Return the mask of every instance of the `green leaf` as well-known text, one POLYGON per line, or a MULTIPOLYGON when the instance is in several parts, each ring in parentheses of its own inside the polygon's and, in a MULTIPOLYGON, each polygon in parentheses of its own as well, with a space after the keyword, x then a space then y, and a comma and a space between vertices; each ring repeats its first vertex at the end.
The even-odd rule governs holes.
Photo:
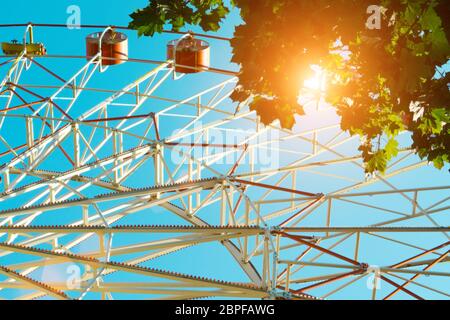
POLYGON ((383 173, 386 171, 387 165, 387 159, 385 153, 381 151, 379 151, 371 156, 369 160, 366 164, 366 172, 370 173, 377 172, 383 173))
POLYGON ((389 139, 389 140, 384 149, 387 161, 397 156, 399 151, 398 146, 399 148, 399 144, 397 140, 393 139, 389 139))

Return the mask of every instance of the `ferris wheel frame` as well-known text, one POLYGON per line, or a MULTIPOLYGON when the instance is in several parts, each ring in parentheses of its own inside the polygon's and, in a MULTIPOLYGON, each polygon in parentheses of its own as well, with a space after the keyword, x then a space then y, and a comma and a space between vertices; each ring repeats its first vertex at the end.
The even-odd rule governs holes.
MULTIPOLYGON (((100 52, 66 80, 38 61, 48 59, 75 60, 87 57, 62 55, 28 56, 25 49, 18 57, 0 57, 8 60, 0 65, 11 64, 0 85, 1 97, 7 101, 0 111, 0 132, 5 122, 20 119, 25 122, 26 144, 11 147, 6 138, 0 136, 5 151, 0 153, 0 158, 11 157, 0 166, 3 185, 0 204, 23 197, 22 206, 0 209, 0 235, 7 235, 7 241, 0 243, 0 258, 16 254, 36 257, 40 260, 2 265, 0 271, 7 279, 0 283, 1 289, 25 289, 35 291, 19 298, 34 299, 49 296, 59 299, 84 299, 89 292, 98 292, 103 299, 112 299, 115 293, 139 294, 166 299, 192 299, 212 297, 228 297, 258 299, 308 299, 328 298, 366 277, 374 276, 373 282, 383 282, 391 287, 387 295, 378 298, 376 284, 370 291, 370 298, 390 299, 400 293, 414 299, 424 298, 407 286, 414 286, 448 298, 450 293, 416 281, 421 276, 449 279, 450 272, 430 270, 449 261, 448 252, 450 227, 437 222, 432 216, 448 213, 450 196, 441 197, 426 207, 420 204, 420 195, 432 192, 448 194, 449 186, 398 188, 390 182, 390 178, 427 166, 426 160, 403 165, 415 152, 404 147, 385 175, 378 174, 358 180, 337 173, 317 172, 317 169, 343 165, 354 166, 364 172, 360 155, 348 156, 338 151, 338 147, 356 140, 341 133, 338 124, 297 132, 283 129, 277 124, 264 127, 245 102, 236 110, 218 108, 228 101, 237 80, 237 72, 203 67, 203 72, 219 74, 230 78, 181 100, 156 96, 156 92, 166 81, 178 81, 184 77, 175 72, 176 62, 147 60, 128 58, 126 62, 157 66, 119 90, 87 87, 97 72, 106 72, 100 52), (236 282, 145 267, 143 263, 205 243, 216 243, 224 247, 247 278, 248 282, 236 282), (418 251, 393 263, 379 267, 360 259, 360 252, 366 249, 360 239, 373 236, 418 251), (31 277, 32 273, 44 266, 74 262, 87 266, 80 287, 69 289, 67 283, 43 282, 31 277), (336 215, 334 205, 339 202, 398 216, 367 225, 333 226, 332 217, 336 215), (121 225, 122 217, 159 207, 183 220, 188 225, 121 225), (331 179, 346 179, 352 183, 331 192, 298 189, 297 174, 308 170, 331 179), (212 143, 209 138, 213 130, 240 131, 226 126, 244 120, 253 124, 255 132, 238 143, 212 143), (277 152, 295 154, 297 160, 271 168, 261 168, 253 159, 258 150, 267 148, 277 152), (79 212, 78 218, 68 225, 32 225, 35 219, 50 212, 63 212, 69 209, 79 212), (60 86, 20 84, 20 79, 33 65, 62 82, 60 86), (96 92, 110 95, 75 119, 69 114, 83 92, 96 92), (390 236, 408 233, 421 235, 440 234, 447 239, 435 246, 423 247, 390 236), (121 234, 170 235, 167 239, 140 242, 132 245, 115 246, 113 236, 121 234), (391 197, 401 197, 411 204, 411 212, 401 212, 390 206, 380 206, 356 199, 391 197), (110 283, 104 279, 117 272, 131 273, 159 279, 168 282, 110 283), (139 188, 126 186, 125 181, 149 163, 153 172, 152 183, 139 188), (43 162, 60 151, 73 168, 62 171, 41 170, 43 162), (162 137, 161 124, 165 117, 188 118, 186 125, 171 136, 162 137), (73 253, 71 249, 95 235, 99 249, 92 252, 73 253), (138 113, 152 99, 170 104, 161 111, 138 113), (291 142, 307 143, 308 149, 297 153, 272 144, 291 142), (300 225, 323 208, 325 212, 323 224, 318 226, 300 225), (129 111, 119 116, 109 116, 112 106, 127 107, 129 111), (395 225, 425 218, 432 226, 395 225), (114 261, 114 257, 139 252, 139 257, 123 262, 114 261), (354 192, 377 183, 387 186, 384 190, 354 192), (215 217, 200 217, 200 213, 214 206, 218 208, 215 217), (232 153, 235 161, 226 168, 217 164, 232 153), (320 274, 297 278, 307 266, 320 274), (353 250, 337 248, 353 237, 355 241, 353 250), (260 142, 257 138, 273 130, 280 134, 260 142), (169 158, 174 151, 183 159, 174 166, 169 158), (48 98, 37 93, 40 89, 55 90, 48 98), (195 110, 192 116, 176 110, 185 107, 195 110), (196 147, 203 150, 200 159, 191 155, 196 147), (221 119, 209 122, 208 114, 220 114, 221 119), (86 192, 94 187, 104 191, 91 196, 86 192), (319 134, 331 131, 327 141, 320 141, 319 134), (324 256, 335 259, 334 263, 316 261, 324 256), (119 207, 101 208, 116 201, 122 201, 119 207), (75 240, 64 242, 66 235, 79 235, 75 240), (314 290, 328 287, 328 291, 316 296, 314 290), (247 170, 242 169, 244 159, 250 159, 247 170), (36 98, 33 102, 26 101, 22 95, 36 98), (145 127, 143 136, 133 131, 145 127), (132 98, 132 102, 120 102, 125 97, 132 98), (53 246, 50 250, 41 247, 49 243, 53 246), (329 159, 320 159, 323 154, 332 155, 329 159), (291 251, 304 248, 294 256, 291 251), (109 155, 99 156, 107 148, 109 155), (11 105, 18 98, 22 104, 11 105), (103 140, 95 140, 100 132, 103 140), (12 113, 24 110, 29 114, 12 113), (207 123, 196 127, 204 119, 207 123)), ((58 27, 63 25, 25 24, 6 27, 58 27)), ((111 27, 104 25, 104 33, 111 27)))

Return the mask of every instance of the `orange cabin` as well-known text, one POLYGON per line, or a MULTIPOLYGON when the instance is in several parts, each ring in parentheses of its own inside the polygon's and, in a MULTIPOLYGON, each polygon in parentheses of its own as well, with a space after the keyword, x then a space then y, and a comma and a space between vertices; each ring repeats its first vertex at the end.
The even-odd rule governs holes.
POLYGON ((181 39, 170 41, 167 46, 167 58, 170 60, 175 60, 176 68, 175 66, 175 71, 181 73, 198 73, 204 71, 202 68, 209 68, 210 64, 210 46, 208 42, 197 39, 195 39, 191 34, 181 39))
MULTIPOLYGON (((128 58, 128 39, 126 35, 119 32, 109 31, 105 33, 105 34, 102 40, 101 57, 102 55, 102 65, 107 66, 112 65, 116 65, 124 63, 128 58)), ((102 32, 98 32, 88 35, 86 38, 86 47, 87 55, 88 61, 99 52, 99 43, 102 32)))

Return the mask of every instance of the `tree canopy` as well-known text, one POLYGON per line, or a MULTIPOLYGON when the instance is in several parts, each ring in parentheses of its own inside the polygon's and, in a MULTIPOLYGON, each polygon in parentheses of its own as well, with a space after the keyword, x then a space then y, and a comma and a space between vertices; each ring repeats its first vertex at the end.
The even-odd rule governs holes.
POLYGON ((398 135, 405 130, 411 132, 412 140, 411 146, 420 157, 434 163, 437 168, 441 168, 450 161, 450 75, 442 67, 450 60, 450 8, 446 0, 380 0, 379 6, 373 6, 373 1, 365 0, 232 0, 228 3, 221 0, 150 0, 148 6, 131 14, 132 21, 129 26, 139 31, 139 35, 151 36, 163 31, 164 26, 170 25, 176 32, 189 25, 198 25, 205 31, 218 31, 222 23, 233 7, 239 8, 243 23, 236 27, 231 43, 233 50, 232 62, 240 65, 239 82, 231 98, 238 102, 250 101, 250 110, 255 110, 265 125, 279 119, 283 128, 292 128, 295 123, 295 115, 304 115, 304 108, 299 102, 299 89, 313 74, 312 65, 320 66, 326 75, 326 88, 324 95, 326 102, 334 106, 341 117, 341 128, 353 135, 361 136, 360 150, 369 173, 385 171, 389 160, 396 156, 399 150, 398 135))

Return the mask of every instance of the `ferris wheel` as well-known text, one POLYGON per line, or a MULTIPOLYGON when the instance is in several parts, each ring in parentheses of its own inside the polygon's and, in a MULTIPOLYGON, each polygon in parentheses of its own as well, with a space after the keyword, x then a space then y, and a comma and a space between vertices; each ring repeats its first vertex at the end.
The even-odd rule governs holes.
POLYGON ((342 132, 334 110, 320 101, 320 95, 305 93, 308 115, 299 119, 294 131, 283 129, 276 123, 265 127, 245 102, 238 106, 229 99, 237 83, 237 72, 213 67, 210 60, 217 53, 209 42, 228 41, 223 38, 191 33, 179 35, 172 33, 166 56, 156 60, 134 58, 128 35, 134 32, 123 27, 99 26, 82 26, 83 30, 91 29, 80 42, 86 47, 85 55, 51 52, 45 45, 45 29, 67 31, 63 25, 33 24, 2 25, 1 31, 23 28, 24 40, 3 42, 0 67, 0 297, 6 299, 187 299, 216 298, 308 300, 315 299, 448 299, 450 284, 450 187, 447 176, 416 157, 413 150, 405 146, 383 174, 365 175, 357 138, 342 132))

